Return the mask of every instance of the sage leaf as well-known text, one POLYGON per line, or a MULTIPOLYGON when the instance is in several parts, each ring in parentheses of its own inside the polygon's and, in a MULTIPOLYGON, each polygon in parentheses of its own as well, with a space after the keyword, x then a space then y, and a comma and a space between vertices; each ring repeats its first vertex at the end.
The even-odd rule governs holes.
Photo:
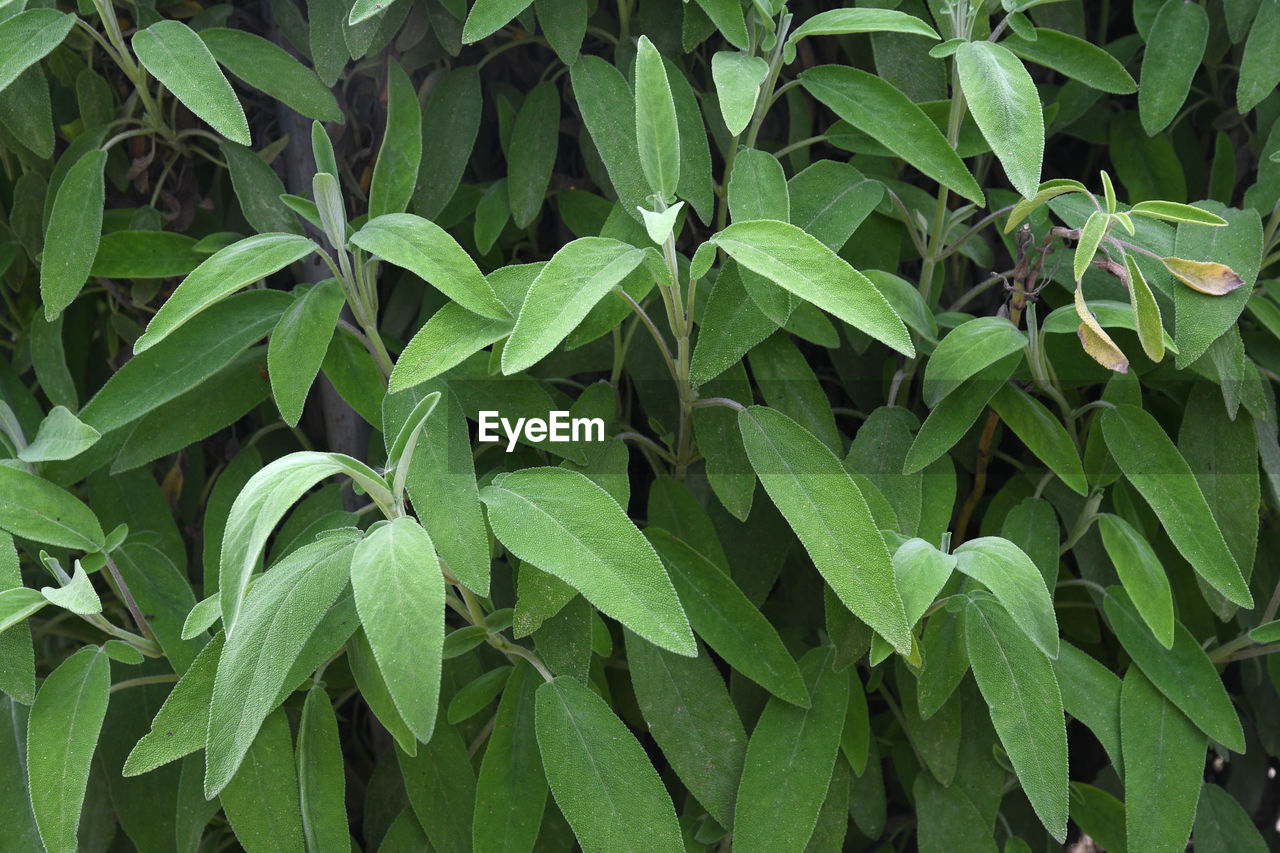
POLYGON ((637 145, 642 170, 652 192, 664 200, 674 197, 679 181, 681 163, 679 130, 674 100, 662 57, 647 36, 640 36, 637 47, 635 84, 637 145))
POLYGON ((336 716, 329 698, 323 687, 317 685, 310 689, 304 702, 298 730, 296 754, 302 828, 308 850, 318 851, 348 844, 350 835, 346 815, 343 759, 336 716))
POLYGON ((1053 69, 1098 91, 1124 95, 1137 92, 1137 84, 1119 61, 1104 49, 1067 33, 1043 27, 1033 29, 1034 40, 1012 34, 1000 41, 1001 45, 1020 58, 1053 69))
POLYGON ((218 663, 224 644, 224 635, 220 632, 201 651, 171 691, 152 721, 150 730, 134 746, 123 766, 123 775, 128 777, 142 774, 204 748, 206 741, 210 706, 218 663))
POLYGON ((665 564, 687 614, 692 628, 710 647, 736 670, 784 700, 803 707, 808 706, 810 700, 799 669, 774 628, 723 570, 682 540, 659 528, 650 526, 645 535, 665 564))
POLYGON ((536 86, 527 94, 514 123, 508 154, 509 174, 507 188, 512 218, 518 228, 528 228, 541 209, 553 172, 559 139, 560 97, 556 86, 547 80, 536 86))
POLYGON ((847 713, 850 684, 848 674, 833 671, 834 650, 828 646, 809 650, 799 663, 813 704, 807 710, 773 697, 755 726, 748 744, 742 778, 738 790, 734 831, 734 847, 743 851, 802 850, 812 834, 830 782, 847 713))
POLYGON ((1147 45, 1141 65, 1139 97, 1139 114, 1143 128, 1150 137, 1170 125, 1188 96, 1193 78, 1203 56, 1210 29, 1209 17, 1205 10, 1196 4, 1177 3, 1166 0, 1160 7, 1146 39, 1147 45))
POLYGON ((652 853, 680 853, 684 848, 671 799, 640 744, 604 700, 572 677, 562 676, 539 686, 535 696, 535 723, 539 748, 550 789, 585 853, 613 853, 618 850, 652 853))
POLYGON ((720 825, 734 827, 734 805, 747 749, 747 735, 721 675, 705 651, 694 658, 673 655, 629 633, 627 639, 627 656, 638 703, 649 730, 678 776, 720 825))
POLYGON ((51 545, 91 552, 100 550, 106 541, 98 520, 92 511, 69 492, 22 469, 0 465, 0 528, 16 536, 51 545))
POLYGON ((328 279, 301 293, 281 316, 271 333, 267 362, 273 397, 284 421, 291 426, 296 426, 301 416, 306 397, 321 366, 345 301, 341 288, 336 279, 328 279))
POLYGON ((110 665, 107 656, 94 646, 85 646, 63 661, 43 683, 32 706, 27 728, 26 757, 31 803, 40 836, 47 850, 70 853, 79 849, 77 834, 92 761, 108 706, 110 682, 110 665))
POLYGON ((1201 788, 1195 815, 1193 834, 1198 849, 1203 853, 1262 853, 1267 850, 1266 843, 1250 816, 1237 799, 1215 783, 1205 782, 1201 788))
POLYGON ((495 535, 513 554, 573 586, 591 603, 641 636, 670 651, 690 656, 697 653, 691 630, 673 586, 653 548, 608 493, 579 472, 549 467, 522 470, 500 476, 479 492, 495 535))
POLYGON ((419 216, 402 213, 390 213, 370 220, 349 239, 353 244, 388 262, 406 269, 433 285, 451 299, 469 310, 486 317, 502 319, 510 315, 508 310, 499 299, 474 262, 454 239, 436 224, 419 216))
POLYGON ((1021 61, 1004 46, 984 40, 965 42, 956 52, 955 59, 960 83, 973 116, 1016 190, 1026 198, 1034 197, 1039 187, 1045 140, 1042 108, 1036 87, 1021 61))
POLYGON ((935 407, 965 381, 996 362, 1027 347, 1027 337, 1004 317, 981 317, 970 320, 955 328, 942 339, 926 364, 921 395, 928 406, 935 407))
POLYGON ((983 192, 959 156, 927 115, 890 82, 860 69, 844 66, 824 65, 802 71, 799 79, 808 92, 835 112, 837 116, 867 134, 929 177, 976 204, 983 204, 983 192))
POLYGON ((40 592, 50 603, 79 615, 91 615, 101 613, 102 604, 88 576, 77 559, 71 580, 61 587, 44 586, 40 592))
POLYGON ((302 115, 320 121, 341 123, 345 118, 332 92, 324 85, 315 72, 302 65, 285 50, 269 40, 244 30, 219 27, 210 27, 200 31, 199 36, 219 64, 250 86, 284 103, 302 115))
POLYGON ((0 61, 0 91, 7 89, 26 69, 38 62, 51 52, 62 42, 73 27, 76 19, 74 15, 47 8, 31 8, 13 15, 0 23, 0 44, 5 45, 5 55, 0 61))
POLYGON ((291 731, 284 710, 270 714, 264 721, 236 774, 221 792, 220 801, 230 824, 240 842, 247 849, 280 851, 284 853, 302 853, 305 847, 299 800, 293 796, 299 785, 296 769, 291 731), (267 792, 278 794, 271 797, 267 792))
POLYGON ((1097 522, 1104 545, 1125 590, 1143 620, 1166 649, 1170 649, 1174 641, 1174 619, 1172 593, 1169 581, 1155 552, 1141 533, 1121 517, 1110 513, 1098 515, 1097 522))
POLYGON ((905 326, 888 302, 872 282, 820 242, 796 227, 779 221, 760 220, 733 223, 710 239, 745 268, 768 279, 786 290, 841 319, 905 355, 914 356, 915 350, 905 326))
POLYGON ((83 423, 67 408, 59 405, 54 407, 41 423, 34 440, 17 455, 24 462, 32 463, 71 459, 91 447, 102 436, 97 430, 83 423))
POLYGON ((1014 385, 1004 384, 990 400, 991 407, 1012 430, 1024 444, 1074 491, 1081 495, 1087 495, 1088 488, 1080 455, 1063 425, 1044 405, 1014 385))
POLYGON ((1052 600, 1041 572, 1026 554, 1010 541, 997 537, 982 537, 965 542, 954 550, 956 570, 973 578, 988 588, 1027 637, 1050 659, 1056 659, 1059 649, 1058 629, 1052 600))
POLYGON ((418 741, 428 741, 436 723, 444 631, 445 586, 430 536, 413 518, 400 517, 369 532, 356 548, 351 563, 351 582, 361 622, 395 706, 418 741))
POLYGON ((739 425, 750 462, 766 491, 803 543, 824 578, 843 603, 901 653, 909 653, 912 642, 900 594, 896 587, 891 559, 859 489, 839 459, 815 437, 790 418, 774 410, 756 406, 738 412, 739 425))
POLYGON ((399 214, 406 210, 413 195, 420 167, 423 139, 421 131, 422 119, 417 93, 413 83, 398 62, 391 58, 388 62, 387 93, 388 110, 386 126, 371 180, 369 195, 369 215, 371 219, 387 214, 399 214))
POLYGON ((82 156, 67 173, 55 197, 47 231, 58 238, 47 241, 40 271, 40 290, 47 320, 55 320, 76 297, 91 272, 100 241, 105 193, 104 180, 107 152, 96 149, 82 156))
POLYGON ((472 840, 476 853, 502 853, 532 850, 541 827, 548 788, 542 765, 535 728, 535 694, 541 683, 529 664, 518 661, 503 690, 494 725, 481 764, 477 780, 472 840))
POLYGON ((262 279, 317 250, 317 246, 308 238, 298 235, 282 233, 269 233, 252 236, 219 250, 191 272, 161 307, 134 345, 134 351, 139 354, 162 341, 197 314, 243 287, 262 279))
POLYGON ((965 611, 965 640, 975 679, 990 710, 991 720, 1038 818, 1052 836, 1060 842, 1065 838, 1068 812, 1068 778, 1065 719, 1061 694, 1049 659, 1037 648, 999 602, 982 592, 970 593, 965 611))
POLYGON ((351 535, 323 537, 284 558, 259 579, 244 602, 242 625, 228 640, 219 658, 209 711, 206 751, 205 791, 208 798, 220 793, 238 771, 267 716, 278 706, 291 668, 309 638, 347 585, 354 547, 351 535))
POLYGON ((1126 651, 1147 679, 1207 735, 1232 751, 1243 752, 1245 748, 1243 731, 1237 714, 1210 659, 1188 630, 1175 620, 1172 648, 1164 648, 1142 621, 1130 597, 1119 587, 1108 588, 1104 603, 1104 610, 1113 631, 1126 651))
POLYGON ((1131 667, 1125 675, 1121 703, 1121 722, 1125 772, 1125 810, 1126 848, 1137 851, 1182 849, 1191 833, 1202 783, 1204 765, 1205 737, 1179 709, 1157 690, 1139 668, 1131 667))
POLYGON ((768 73, 768 64, 763 58, 740 51, 719 51, 712 56, 712 74, 722 118, 731 135, 737 137, 745 130, 755 112, 761 86, 768 73))
POLYGON ((1230 600, 1244 607, 1252 607, 1252 596, 1189 466, 1155 419, 1142 409, 1129 405, 1121 405, 1103 412, 1101 422, 1108 449, 1126 477, 1144 498, 1160 520, 1174 545, 1204 580, 1230 600))
POLYGON ((251 145, 250 133, 243 109, 230 84, 222 73, 208 47, 192 29, 179 21, 168 19, 159 21, 133 34, 131 45, 138 61, 180 101, 216 131, 230 140, 247 146, 251 145))
POLYGON ((219 574, 219 594, 224 626, 229 638, 233 636, 249 579, 272 531, 293 503, 315 484, 327 477, 341 473, 349 475, 374 497, 389 503, 390 495, 385 484, 378 475, 362 463, 343 455, 307 451, 290 454, 274 461, 253 475, 239 494, 231 508, 223 536, 219 574))
POLYGON ((586 126, 604 164, 610 181, 625 212, 639 220, 638 207, 644 205, 649 192, 637 147, 636 106, 634 95, 622 73, 599 56, 584 54, 572 65, 570 74, 574 95, 586 126))
POLYGON ((645 252, 620 241, 602 237, 585 237, 571 242, 557 251, 531 284, 501 357, 503 372, 508 375, 522 371, 536 363, 549 353, 587 316, 588 312, 642 262, 645 252))

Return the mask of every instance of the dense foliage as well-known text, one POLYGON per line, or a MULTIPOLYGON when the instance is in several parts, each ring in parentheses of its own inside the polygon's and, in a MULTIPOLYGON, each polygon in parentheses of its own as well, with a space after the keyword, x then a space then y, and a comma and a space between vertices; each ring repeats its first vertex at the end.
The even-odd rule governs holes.
POLYGON ((268 0, 259 4, 9 0, 0 4, 0 843, 2 851, 636 851, 1043 850, 1078 841, 1111 851, 1261 851, 1280 843, 1274 769, 1280 753, 1280 441, 1280 287, 1280 1, 876 0, 840 9, 807 0, 268 0))

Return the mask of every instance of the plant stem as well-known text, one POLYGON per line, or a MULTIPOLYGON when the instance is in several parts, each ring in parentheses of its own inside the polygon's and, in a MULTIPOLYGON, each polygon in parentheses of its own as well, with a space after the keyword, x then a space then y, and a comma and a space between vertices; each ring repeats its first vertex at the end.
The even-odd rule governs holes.
POLYGON ((169 674, 163 674, 139 677, 115 683, 110 688, 109 692, 112 693, 131 688, 153 684, 170 683, 175 682, 179 680, 179 675, 171 673, 169 674))

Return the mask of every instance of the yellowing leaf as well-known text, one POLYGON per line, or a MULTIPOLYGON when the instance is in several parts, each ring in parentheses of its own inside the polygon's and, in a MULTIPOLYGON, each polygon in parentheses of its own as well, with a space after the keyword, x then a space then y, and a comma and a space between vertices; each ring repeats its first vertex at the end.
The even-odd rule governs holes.
POLYGON ((1173 257, 1161 258, 1165 267, 1181 282, 1196 291, 1207 295, 1220 296, 1232 292, 1244 284, 1243 278, 1228 266, 1219 263, 1196 261, 1173 257))
POLYGON ((1098 323, 1085 302, 1079 285, 1075 292, 1075 302, 1077 313, 1082 321, 1078 329, 1078 333, 1082 346, 1086 353, 1105 368, 1120 373, 1128 373, 1129 360, 1098 323))

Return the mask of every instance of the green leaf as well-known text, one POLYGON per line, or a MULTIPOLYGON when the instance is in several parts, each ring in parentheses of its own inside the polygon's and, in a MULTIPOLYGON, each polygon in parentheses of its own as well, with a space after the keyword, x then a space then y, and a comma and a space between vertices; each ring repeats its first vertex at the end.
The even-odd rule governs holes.
POLYGON ((912 641, 901 598, 895 584, 892 561, 859 489, 839 459, 815 437, 785 415, 758 405, 738 412, 739 425, 750 462, 774 503, 795 531, 824 578, 847 608, 903 653, 909 653, 912 641))
POLYGON ((979 370, 938 401, 918 431, 904 461, 903 473, 913 473, 927 467, 949 450, 969 431, 992 397, 1008 380, 1022 360, 1021 344, 1018 350, 979 370))
POLYGON ((699 385, 705 384, 740 362, 744 354, 777 330, 777 324, 762 312, 744 288, 741 275, 742 271, 736 262, 729 261, 725 264, 715 282, 701 319, 690 372, 692 381, 699 385))
POLYGON ((1027 39, 1017 35, 1011 35, 1002 40, 999 44, 1021 58, 1052 69, 1099 91, 1115 94, 1127 95, 1137 91, 1137 84, 1119 61, 1104 49, 1074 36, 1048 28, 1034 28, 1034 39, 1027 39))
POLYGON ((1244 116, 1280 85, 1280 71, 1273 59, 1280 47, 1280 6, 1273 2, 1264 2, 1257 6, 1257 14, 1250 29, 1241 62, 1236 94, 1238 112, 1244 116))
POLYGON ((32 8, 18 13, 0 23, 0 45, 4 45, 4 56, 0 60, 0 92, 9 87, 23 71, 38 62, 55 49, 64 39, 73 27, 76 19, 74 15, 60 12, 51 8, 32 8))
POLYGON ((712 56, 712 75, 723 120, 731 135, 736 138, 745 130, 755 111, 761 85, 768 74, 769 66, 763 58, 740 51, 719 51, 712 56))
POLYGON ((712 221, 715 199, 715 187, 712 175, 710 145, 698 98, 679 66, 664 57, 664 63, 675 106, 680 143, 680 180, 676 192, 694 208, 700 220, 707 224, 712 221))
POLYGON ((1040 571, 1027 555, 1013 543, 998 537, 984 537, 967 541, 955 549, 956 569, 980 582, 992 592, 1013 620, 1032 642, 1050 659, 1056 658, 1059 650, 1058 630, 1051 597, 1040 571))
POLYGON ((107 152, 95 148, 83 156, 71 167, 57 192, 48 225, 48 233, 58 237, 47 242, 40 270, 40 292, 45 308, 45 319, 54 320, 76 298, 91 270, 100 240, 104 194, 104 170, 107 160, 107 152))
POLYGON ((508 336, 515 322, 510 319, 492 319, 475 314, 455 303, 447 303, 428 320, 404 348, 393 369, 389 383, 389 392, 395 393, 427 381, 450 369, 482 349, 508 336))
POLYGON ((1239 719, 1216 670, 1205 652, 1187 629, 1175 620, 1173 646, 1169 649, 1164 648, 1141 619, 1129 596, 1120 587, 1110 587, 1103 603, 1109 624, 1127 653, 1146 677, 1208 736, 1234 752, 1244 752, 1245 740, 1239 719))
POLYGON ((509 313, 472 259, 453 238, 432 221, 411 214, 391 213, 372 219, 350 238, 350 242, 390 263, 404 268, 430 283, 451 299, 469 310, 486 317, 501 319, 508 317, 509 313))
POLYGON ((804 707, 810 701, 799 669, 774 628, 723 570, 683 541, 664 530, 650 526, 644 533, 665 564, 694 630, 714 651, 740 673, 786 701, 804 707))
POLYGON ((134 746, 123 766, 123 775, 128 776, 140 775, 205 747, 208 726, 209 710, 219 658, 224 647, 224 635, 220 632, 201 651, 171 691, 152 721, 150 730, 134 746))
POLYGON ((1203 778, 1205 755, 1205 737, 1180 710, 1167 700, 1136 667, 1130 667, 1124 679, 1121 703, 1121 720, 1125 775, 1125 817, 1127 850, 1138 851, 1183 849, 1191 832, 1203 778))
POLYGON ((1195 815, 1193 836, 1197 850, 1201 853, 1264 853, 1268 848, 1252 818, 1237 799, 1217 785, 1205 781, 1201 789, 1195 815))
POLYGON ((1140 342, 1146 355, 1156 362, 1162 360, 1165 349, 1165 335, 1159 306, 1142 272, 1131 254, 1125 253, 1125 264, 1129 280, 1130 299, 1140 342))
POLYGON ((641 746, 604 700, 573 678, 562 676, 539 686, 535 696, 535 720, 538 743, 547 780, 558 804, 585 853, 610 853, 628 851, 651 853, 680 853, 684 848, 671 799, 641 746))
POLYGON ((43 608, 50 601, 40 591, 19 586, 14 586, 0 592, 0 631, 6 631, 13 626, 23 622, 31 615, 43 608))
POLYGON ((1179 258, 1202 263, 1198 264, 1174 263, 1171 270, 1181 283, 1174 286, 1175 336, 1180 349, 1174 365, 1180 369, 1195 361, 1223 334, 1236 324, 1258 275, 1263 245, 1263 230, 1259 212, 1253 209, 1238 210, 1213 202, 1200 202, 1201 206, 1208 208, 1230 222, 1226 228, 1209 228, 1192 224, 1180 224, 1177 229, 1173 253, 1179 258), (1205 290, 1226 292, 1226 296, 1206 294, 1205 290))
POLYGON ((532 0, 476 0, 466 18, 462 35, 462 44, 471 44, 495 33, 527 8, 532 0))
POLYGON ((966 42, 958 48, 955 58, 959 79, 971 113, 1016 190, 1026 198, 1034 197, 1039 186, 1045 143, 1042 106, 1034 83, 1020 60, 1002 45, 981 41, 966 42))
POLYGON ((280 318, 271 333, 267 362, 273 395, 283 420, 291 426, 297 426, 308 393, 322 363, 345 301, 342 290, 336 279, 328 279, 301 293, 280 318))
POLYGON ((1202 578, 1231 601, 1244 607, 1252 607, 1252 596, 1189 466, 1153 416, 1134 406, 1120 405, 1101 414, 1103 432, 1108 449, 1124 474, 1155 512, 1176 548, 1202 578))
POLYGON ((475 65, 464 65, 448 73, 433 92, 423 111, 423 136, 434 143, 424 147, 418 181, 419 188, 414 192, 413 212, 428 218, 437 218, 455 192, 470 159, 479 129, 483 104, 479 75, 475 65))
POLYGON ((41 423, 34 440, 18 453, 18 458, 27 463, 34 463, 73 458, 96 443, 101 436, 98 431, 84 424, 64 406, 55 406, 41 423))
POLYGON ((644 251, 617 240, 601 237, 586 237, 572 241, 555 253, 530 286, 509 339, 503 348, 501 360, 503 373, 509 375, 527 369, 551 352, 587 316, 588 312, 644 260, 644 251))
POLYGON ((747 735, 721 675, 705 650, 696 659, 673 655, 629 633, 627 639, 627 658, 638 705, 649 730, 678 776, 717 822, 726 828, 734 826, 734 803, 747 749, 747 735))
POLYGON ((1198 224, 1212 226, 1228 226, 1228 221, 1210 211, 1181 203, 1159 200, 1140 201, 1128 211, 1131 215, 1178 223, 1198 224))
POLYGON ((1098 739, 1117 771, 1122 769, 1120 720, 1121 680, 1108 668, 1064 640, 1060 646, 1059 656, 1053 663, 1056 676, 1060 683, 1066 712, 1089 728, 1098 739))
POLYGON ((261 576, 246 597, 238 630, 228 639, 219 659, 209 710, 206 750, 205 792, 208 799, 220 792, 238 771, 267 715, 281 703, 280 691, 286 687, 290 669, 306 642, 346 586, 355 543, 349 534, 322 538, 292 553, 261 576))
POLYGON ((1125 836, 1125 805, 1109 793, 1093 786, 1073 781, 1070 787, 1071 817, 1102 849, 1119 853, 1126 853, 1125 836))
MULTIPOLYGON (((930 773, 922 772, 915 777, 913 788, 918 821, 917 837, 920 853, 942 853, 947 850, 956 853, 997 853, 991 827, 961 785, 942 786, 930 773)), ((1007 844, 1005 853, 1014 853, 1007 844)))
POLYGON ((1023 443, 1074 491, 1081 495, 1087 495, 1088 487, 1079 453, 1062 423, 1040 402, 1012 384, 1004 384, 990 400, 991 406, 1023 443))
POLYGON ((102 604, 88 576, 77 559, 71 580, 61 587, 44 586, 40 593, 52 604, 80 615, 89 615, 101 613, 102 604))
POLYGON ((662 57, 647 36, 641 35, 637 49, 635 82, 637 145, 642 169, 651 190, 664 201, 674 197, 679 181, 681 163, 679 133, 675 104, 662 57))
POLYGON ((121 367, 79 412, 80 420, 104 434, 132 422, 199 385, 228 365, 249 346, 269 331, 292 300, 285 294, 276 291, 256 290, 234 295, 210 307, 200 323, 184 325, 154 348, 133 357, 121 367))
POLYGON ((301 853, 304 849, 303 829, 299 801, 295 796, 299 783, 296 771, 291 731, 285 712, 277 711, 266 718, 236 775, 221 792, 220 801, 237 839, 247 849, 273 850, 283 853, 301 853))
POLYGON ((1073 254, 1073 270, 1075 279, 1078 283, 1088 270, 1093 261, 1099 247, 1108 230, 1112 219, 1100 211, 1096 211, 1089 216, 1081 230, 1081 235, 1073 254))
POLYGON ((539 25, 558 58, 567 66, 572 66, 577 60, 587 27, 588 9, 586 0, 534 0, 539 25))
POLYGON ((1199 4, 1167 1, 1161 5, 1147 36, 1140 74, 1139 113, 1143 128, 1150 137, 1166 128, 1172 121, 1188 97, 1193 79, 1203 57, 1210 29, 1209 15, 1199 4))
POLYGON ((390 502, 390 494, 381 478, 362 463, 340 454, 305 451, 289 454, 274 461, 253 475, 237 497, 230 511, 223 536, 219 577, 219 593, 224 626, 229 639, 233 637, 249 579, 275 526, 298 498, 320 481, 335 474, 347 474, 370 495, 385 504, 390 502))
POLYGON ((710 240, 745 268, 768 279, 788 291, 839 318, 908 356, 914 356, 915 351, 905 326, 875 285, 827 247, 795 226, 772 219, 734 223, 713 236, 710 240))
POLYGON ((388 111, 385 131, 372 176, 369 194, 369 217, 374 218, 385 214, 402 213, 406 210, 413 195, 420 166, 423 139, 421 110, 414 85, 398 62, 391 58, 388 62, 387 95, 388 111))
POLYGON ((336 716, 328 696, 322 686, 314 686, 308 691, 299 725, 296 752, 302 827, 308 849, 316 851, 341 847, 350 843, 346 812, 343 758, 336 716))
POLYGON ((62 662, 43 683, 31 709, 27 731, 26 754, 31 803, 41 838, 47 850, 71 853, 79 849, 77 834, 91 764, 108 705, 110 682, 110 665, 107 656, 94 646, 85 646, 62 662))
POLYGON ((476 853, 514 853, 532 850, 542 823, 547 793, 547 783, 542 766, 535 729, 535 691, 541 683, 536 673, 527 663, 518 661, 506 683, 496 716, 493 731, 486 746, 477 781, 472 840, 476 853))
POLYGON ((100 550, 105 542, 104 534, 94 513, 69 492, 22 469, 0 465, 0 529, 7 530, 15 536, 51 545, 91 552, 100 550))
POLYGON ((921 394, 927 406, 935 407, 966 380, 998 361, 1027 347, 1027 336, 1004 317, 980 317, 968 321, 955 328, 941 340, 926 364, 921 394))
POLYGON ((479 493, 495 536, 518 558, 556 576, 580 591, 588 601, 644 638, 678 654, 693 656, 698 651, 676 592, 653 548, 609 494, 582 474, 562 468, 546 467, 527 469, 499 476, 479 493))
POLYGON ((738 791, 734 829, 734 849, 744 851, 802 850, 814 829, 831 779, 847 712, 850 683, 849 675, 832 670, 834 650, 828 646, 809 650, 799 663, 812 699, 811 708, 803 709, 775 697, 769 701, 753 730, 738 791))
POLYGON ((560 96, 555 84, 549 81, 542 81, 527 94, 513 125, 507 159, 509 169, 507 189, 512 218, 518 228, 527 228, 534 220, 541 209, 553 172, 559 140, 560 96))
POLYGON ((90 273, 94 277, 121 278, 164 278, 187 275, 208 256, 192 250, 197 241, 188 236, 171 232, 127 230, 102 234, 90 273))
POLYGON ((965 612, 965 640, 975 679, 990 710, 991 720, 1038 818, 1052 836, 1061 843, 1065 839, 1068 810, 1068 775, 1066 733, 1063 703, 1050 661, 995 599, 982 593, 970 593, 965 612))
POLYGON ((891 83, 870 73, 852 67, 825 65, 803 71, 799 78, 808 92, 835 112, 837 116, 867 134, 928 176, 973 202, 983 204, 983 192, 951 145, 925 113, 891 83))
POLYGON ((750 40, 748 36, 742 4, 736 0, 697 0, 698 5, 731 45, 742 50, 750 50, 750 40))
POLYGON ((1103 513, 1096 518, 1104 546, 1126 591, 1143 620, 1166 649, 1171 649, 1174 641, 1174 619, 1172 593, 1168 579, 1157 555, 1141 533, 1121 517, 1110 513, 1103 513))
POLYGON ((213 55, 200 37, 188 26, 176 20, 161 20, 134 34, 131 44, 138 61, 180 101, 216 131, 231 140, 247 146, 252 144, 244 111, 230 84, 218 67, 213 55))
POLYGON ((145 332, 134 344, 134 353, 141 353, 161 342, 197 314, 236 291, 268 276, 317 250, 316 244, 304 236, 282 233, 270 233, 252 236, 217 251, 188 275, 151 320, 145 332))
POLYGON ((574 96, 591 138, 605 166, 610 181, 625 212, 638 219, 638 207, 644 205, 649 192, 637 149, 636 104, 630 87, 620 71, 598 56, 585 54, 571 67, 571 79, 574 96))
POLYGON ((298 113, 319 121, 343 123, 344 116, 332 92, 321 81, 315 72, 305 67, 283 49, 267 39, 245 30, 215 27, 200 30, 199 35, 216 61, 245 83, 282 102, 298 113))
POLYGON ((818 35, 838 35, 874 32, 891 32, 918 35, 937 40, 941 39, 936 31, 922 20, 912 15, 891 9, 863 8, 826 10, 808 19, 790 34, 784 49, 784 61, 789 64, 795 57, 795 45, 804 37, 818 35))
POLYGON ((417 739, 426 742, 435 728, 439 691, 444 624, 445 586, 431 538, 413 518, 401 517, 370 532, 357 546, 351 564, 351 583, 364 630, 395 706, 417 739))

